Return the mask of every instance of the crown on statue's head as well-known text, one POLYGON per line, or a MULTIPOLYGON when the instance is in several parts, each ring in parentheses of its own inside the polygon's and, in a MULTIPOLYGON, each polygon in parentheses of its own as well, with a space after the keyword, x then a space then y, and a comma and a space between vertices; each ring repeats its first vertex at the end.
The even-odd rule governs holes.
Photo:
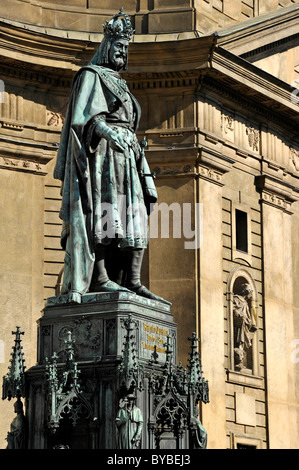
POLYGON ((130 40, 134 32, 129 16, 125 13, 122 7, 119 12, 120 13, 115 14, 111 20, 107 21, 103 25, 104 36, 113 40, 120 39, 125 39, 130 40))

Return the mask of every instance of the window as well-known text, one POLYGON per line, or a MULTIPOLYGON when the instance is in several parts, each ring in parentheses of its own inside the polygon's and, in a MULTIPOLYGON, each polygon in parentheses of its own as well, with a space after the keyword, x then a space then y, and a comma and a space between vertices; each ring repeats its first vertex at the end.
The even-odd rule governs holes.
POLYGON ((237 447, 235 448, 240 449, 255 449, 258 448, 254 445, 251 445, 239 443, 237 443, 237 447))
POLYGON ((231 221, 232 227, 231 232, 232 240, 232 260, 237 262, 241 262, 246 265, 251 267, 252 261, 252 218, 254 214, 252 209, 246 205, 239 203, 232 203, 231 212, 232 217, 231 221))
POLYGON ((240 435, 233 433, 230 434, 231 444, 231 448, 234 449, 261 449, 263 448, 263 444, 261 439, 259 439, 245 435, 240 435))
POLYGON ((248 228, 247 213, 242 211, 238 209, 237 208, 235 212, 235 216, 236 240, 236 250, 248 253, 248 228))

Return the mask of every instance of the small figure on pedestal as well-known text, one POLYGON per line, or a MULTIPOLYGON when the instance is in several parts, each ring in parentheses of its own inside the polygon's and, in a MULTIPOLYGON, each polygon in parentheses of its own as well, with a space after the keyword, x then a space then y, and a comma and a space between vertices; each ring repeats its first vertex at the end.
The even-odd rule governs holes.
POLYGON ((117 448, 120 449, 140 449, 141 438, 143 423, 143 417, 141 411, 135 404, 136 397, 132 394, 129 394, 122 402, 122 406, 120 406, 116 419, 116 423, 118 431, 117 448))
POLYGON ((23 410, 23 405, 19 397, 14 405, 14 409, 17 416, 13 420, 10 427, 10 432, 8 432, 6 439, 8 443, 7 445, 7 449, 26 449, 26 421, 23 410))

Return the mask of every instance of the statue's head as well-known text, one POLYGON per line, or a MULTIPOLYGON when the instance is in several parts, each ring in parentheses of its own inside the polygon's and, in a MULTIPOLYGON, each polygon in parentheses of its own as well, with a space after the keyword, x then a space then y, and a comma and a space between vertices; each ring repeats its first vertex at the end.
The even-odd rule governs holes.
POLYGON ((245 296, 243 297, 251 298, 253 294, 253 290, 250 285, 251 284, 245 283, 244 283, 241 288, 241 295, 245 296))
POLYGON ((136 398, 134 394, 128 394, 126 398, 127 400, 128 408, 133 408, 136 402, 136 398))
POLYGON ((14 409, 15 413, 22 413, 23 411, 23 404, 19 398, 18 399, 14 404, 14 409))
POLYGON ((125 70, 127 69, 128 55, 128 48, 129 42, 134 32, 129 16, 121 9, 118 14, 114 15, 112 19, 106 22, 103 26, 104 37, 97 52, 90 63, 94 64, 107 66, 117 71, 125 70))

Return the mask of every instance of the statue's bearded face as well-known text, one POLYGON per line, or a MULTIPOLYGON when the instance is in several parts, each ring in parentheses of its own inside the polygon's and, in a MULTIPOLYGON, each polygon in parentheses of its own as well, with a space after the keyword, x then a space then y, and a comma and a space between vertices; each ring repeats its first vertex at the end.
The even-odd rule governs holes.
POLYGON ((126 67, 128 52, 129 41, 124 39, 117 39, 111 44, 109 52, 109 62, 113 69, 117 71, 119 71, 126 67))

